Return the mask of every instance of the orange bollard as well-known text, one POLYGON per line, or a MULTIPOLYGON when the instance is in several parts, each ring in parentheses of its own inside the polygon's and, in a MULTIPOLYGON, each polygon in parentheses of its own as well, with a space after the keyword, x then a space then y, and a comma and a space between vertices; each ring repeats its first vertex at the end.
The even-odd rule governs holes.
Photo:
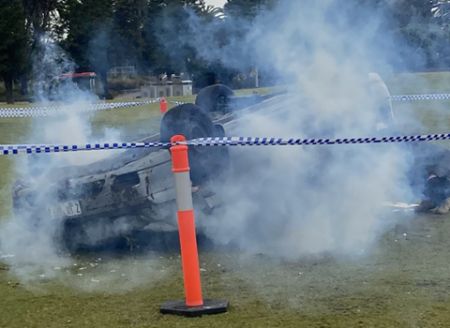
MULTIPOLYGON (((178 223, 181 252, 182 266, 183 270, 186 301, 186 306, 199 306, 203 305, 200 277, 198 254, 195 230, 194 212, 192 199, 191 184, 189 173, 190 171, 188 159, 188 146, 184 145, 171 146, 172 162, 172 171, 175 175, 177 207, 178 209, 178 223)), ((170 142, 185 141, 184 137, 174 136, 170 142)))
POLYGON ((226 312, 228 307, 228 302, 224 300, 203 300, 201 286, 198 253, 195 226, 195 218, 192 197, 192 188, 190 178, 190 172, 188 156, 188 145, 174 145, 178 142, 186 142, 185 136, 178 135, 171 138, 171 142, 173 145, 170 149, 172 157, 172 171, 175 177, 175 182, 178 223, 185 294, 185 301, 168 301, 161 306, 160 312, 164 314, 175 314, 189 316, 200 316, 204 314, 214 314, 226 312))
POLYGON ((167 112, 168 108, 168 104, 166 99, 164 98, 166 97, 161 97, 160 100, 160 113, 163 114, 167 112))

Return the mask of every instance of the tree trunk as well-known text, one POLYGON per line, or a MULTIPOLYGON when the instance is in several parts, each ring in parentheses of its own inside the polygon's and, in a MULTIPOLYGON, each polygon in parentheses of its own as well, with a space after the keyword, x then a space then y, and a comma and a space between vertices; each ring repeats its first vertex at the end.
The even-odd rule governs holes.
POLYGON ((100 77, 103 87, 103 95, 105 99, 111 99, 113 98, 109 91, 108 79, 107 78, 107 71, 105 70, 101 70, 99 73, 100 77))
POLYGON ((4 76, 3 76, 6 93, 6 101, 8 104, 12 104, 14 103, 13 88, 13 80, 11 76, 6 75, 4 76))
POLYGON ((28 96, 28 79, 26 74, 23 74, 20 79, 20 83, 21 87, 20 88, 20 92, 22 96, 28 96))

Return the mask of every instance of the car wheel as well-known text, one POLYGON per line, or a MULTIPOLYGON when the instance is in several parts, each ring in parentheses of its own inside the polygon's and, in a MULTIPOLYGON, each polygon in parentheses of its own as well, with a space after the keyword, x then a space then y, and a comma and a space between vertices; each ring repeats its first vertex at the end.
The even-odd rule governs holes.
POLYGON ((234 94, 233 90, 226 86, 221 84, 216 84, 204 88, 200 90, 196 98, 195 104, 200 107, 202 111, 208 114, 214 112, 225 113, 229 111, 230 99, 234 94))
MULTIPOLYGON (((173 108, 166 113, 161 121, 160 136, 162 142, 169 142, 172 136, 180 134, 185 136, 187 140, 205 137, 211 137, 224 136, 224 131, 213 124, 210 118, 197 106, 193 104, 183 104, 173 108)), ((221 147, 191 147, 189 149, 190 174, 193 185, 200 185, 208 180, 220 175, 229 165, 229 158, 228 149, 221 147)))

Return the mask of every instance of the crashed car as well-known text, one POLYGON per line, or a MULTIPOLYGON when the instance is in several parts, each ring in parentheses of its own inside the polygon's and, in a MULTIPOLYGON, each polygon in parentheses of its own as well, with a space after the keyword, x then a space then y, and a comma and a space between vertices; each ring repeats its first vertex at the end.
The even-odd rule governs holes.
MULTIPOLYGON (((38 186, 19 182, 15 184, 13 192, 13 205, 16 213, 45 213, 62 223, 62 229, 58 230, 58 237, 69 251, 73 251, 106 243, 119 237, 128 243, 132 239, 143 239, 159 246, 177 241, 175 194, 169 151, 163 148, 129 150, 88 165, 64 167, 51 172, 51 183, 45 191, 45 195, 51 195, 51 201, 39 199, 42 192, 38 186)), ((225 137, 225 131, 231 131, 238 120, 236 112, 247 113, 263 108, 279 115, 284 105, 280 105, 278 94, 236 97, 231 89, 223 85, 213 85, 200 91, 194 104, 184 104, 174 107, 163 116, 160 127, 160 133, 140 141, 159 141, 168 142, 174 134, 183 134, 188 139, 203 137, 225 137), (271 106, 263 106, 266 101, 271 106)), ((208 215, 222 204, 219 198, 210 186, 210 181, 223 178, 229 168, 231 160, 228 147, 192 147, 189 152, 193 197, 195 208, 208 215)), ((394 130, 395 125, 389 91, 379 76, 369 75, 369 88, 373 89, 373 97, 379 99, 380 120, 374 130, 384 133, 394 130)), ((450 194, 450 187, 439 193, 431 191, 438 190, 431 183, 438 180, 424 178, 417 186, 425 186, 424 198, 432 198, 433 206, 427 209, 436 208, 448 201, 450 194)), ((419 171, 414 173, 415 177, 425 174, 425 170, 417 165, 419 171)), ((428 177, 437 173, 427 170, 428 177)))
MULTIPOLYGON (((69 251, 87 248, 124 237, 129 243, 131 236, 136 239, 139 233, 143 239, 151 239, 156 244, 162 244, 173 241, 161 240, 177 230, 175 218, 176 209, 174 184, 171 168, 171 159, 168 149, 160 148, 128 150, 88 165, 63 167, 49 172, 52 178, 46 179, 45 191, 40 184, 25 183, 26 179, 19 179, 15 184, 13 190, 13 207, 16 215, 28 215, 36 212, 40 216, 48 216, 62 224, 62 229, 58 229, 58 238, 69 251), (166 236, 160 232, 167 232, 166 236)), ((160 141, 168 142, 174 134, 183 134, 188 139, 213 136, 218 137, 226 136, 224 125, 230 124, 235 119, 234 112, 269 99, 278 94, 241 96, 237 97, 231 89, 219 84, 204 88, 198 93, 195 104, 184 104, 174 107, 163 116, 160 127, 160 133, 139 141, 145 142, 160 141)), ((227 147, 197 148, 189 150, 193 199, 196 207, 209 214, 219 203, 216 196, 208 187, 209 180, 221 178, 216 172, 226 172, 229 165, 229 156, 227 147)))

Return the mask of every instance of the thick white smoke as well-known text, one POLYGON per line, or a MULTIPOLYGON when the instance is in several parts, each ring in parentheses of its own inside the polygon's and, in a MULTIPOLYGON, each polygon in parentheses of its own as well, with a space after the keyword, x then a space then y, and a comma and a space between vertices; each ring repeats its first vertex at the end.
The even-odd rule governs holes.
MULTIPOLYGON (((270 254, 293 258, 305 255, 329 253, 347 256, 365 254, 390 223, 389 213, 381 204, 389 201, 410 199, 411 195, 406 175, 411 160, 407 148, 393 145, 335 145, 337 146, 266 148, 234 150, 234 176, 223 186, 217 186, 225 195, 225 206, 217 212, 216 217, 203 222, 210 238, 225 244, 237 244, 245 251, 270 254)), ((383 23, 383 17, 364 10, 341 5, 339 1, 328 0, 311 2, 297 1, 283 1, 271 12, 262 13, 255 21, 246 40, 253 48, 251 61, 273 68, 290 82, 289 92, 284 99, 278 98, 261 107, 261 113, 248 116, 234 133, 241 136, 278 137, 313 137, 317 138, 358 137, 397 133, 394 128, 384 129, 380 121, 388 121, 379 106, 387 101, 375 96, 370 84, 369 73, 375 70, 382 73, 390 71, 388 63, 392 54, 388 45, 394 40, 383 40, 383 49, 375 41, 383 23), (272 114, 266 114, 264 108, 271 109, 272 114)))
MULTIPOLYGON (((327 253, 349 256, 365 254, 390 223, 389 214, 382 206, 383 202, 409 199, 410 191, 405 175, 410 161, 407 148, 391 145, 336 146, 232 149, 234 172, 224 184, 217 187, 225 205, 213 216, 202 220, 198 223, 216 243, 239 245, 242 250, 254 253, 263 253, 290 258, 327 253)), ((363 137, 384 133, 377 128, 383 119, 379 109, 380 100, 373 96, 368 75, 374 70, 382 74, 390 71, 389 63, 394 40, 378 40, 384 22, 382 16, 364 9, 343 5, 341 1, 325 0, 321 1, 283 1, 271 11, 262 13, 251 25, 235 22, 234 32, 248 31, 243 38, 228 37, 224 47, 218 47, 196 17, 192 15, 190 28, 195 37, 172 40, 174 44, 188 44, 198 50, 203 59, 212 62, 219 61, 230 68, 256 67, 262 71, 273 70, 274 76, 280 76, 289 82, 289 94, 283 97, 274 98, 262 107, 262 111, 243 118, 241 124, 231 133, 243 136, 312 137, 363 137)), ((55 266, 67 266, 70 262, 55 245, 53 238, 54 232, 61 228, 59 223, 46 218, 41 225, 30 225, 34 212, 9 221, 0 228, 0 252, 16 256, 7 258, 13 269, 25 282, 35 279, 41 275, 52 276, 55 266)), ((90 142, 89 118, 77 115, 75 109, 92 100, 80 91, 71 91, 64 95, 70 102, 72 108, 63 121, 46 121, 36 125, 30 142, 90 142)), ((30 164, 36 174, 25 174, 31 182, 42 187, 40 204, 54 203, 55 195, 45 188, 49 182, 38 178, 50 176, 54 168, 70 158, 68 154, 50 157, 46 155, 30 164), (42 169, 48 173, 41 176, 42 169)), ((46 58, 55 58, 51 67, 60 67, 62 56, 56 51, 50 51, 46 58)), ((83 161, 93 155, 84 153, 79 157, 72 158, 72 163, 83 161)), ((29 165, 18 165, 18 171, 27 172, 29 165)))
MULTIPOLYGON (((63 221, 51 216, 51 208, 57 206, 60 201, 55 184, 61 189, 66 177, 62 167, 74 165, 84 165, 112 155, 113 152, 100 151, 92 152, 53 154, 43 154, 32 156, 20 156, 15 158, 15 182, 33 188, 36 192, 33 206, 16 209, 9 219, 2 220, 0 231, 0 253, 6 262, 11 265, 11 270, 25 283, 55 277, 61 272, 53 268, 63 268, 71 265, 72 261, 59 237, 63 226, 63 221)), ((38 53, 33 61, 33 73, 37 82, 34 86, 34 95, 41 104, 58 104, 62 106, 58 115, 33 119, 32 128, 26 137, 26 142, 34 144, 76 144, 120 140, 120 132, 111 129, 107 130, 102 140, 94 139, 91 124, 91 114, 82 110, 99 99, 95 95, 78 87, 71 79, 65 79, 62 84, 58 79, 62 74, 73 72, 75 65, 50 37, 44 36, 40 41, 38 53)), ((12 197, 15 188, 11 187, 7 197, 12 197)))

